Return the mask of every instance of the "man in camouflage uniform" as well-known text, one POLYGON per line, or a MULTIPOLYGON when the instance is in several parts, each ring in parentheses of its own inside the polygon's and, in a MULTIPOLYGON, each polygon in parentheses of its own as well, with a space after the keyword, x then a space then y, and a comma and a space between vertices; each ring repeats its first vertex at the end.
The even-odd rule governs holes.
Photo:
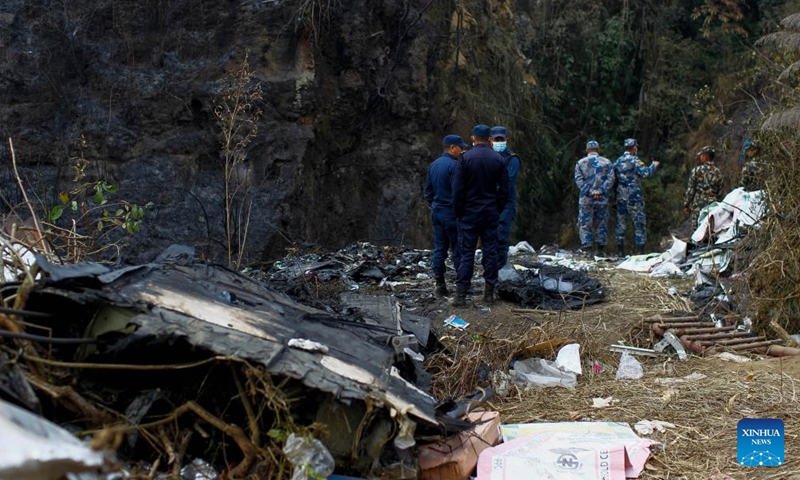
POLYGON ((579 199, 578 225, 581 249, 584 253, 590 251, 594 242, 596 246, 596 254, 604 254, 607 240, 607 226, 609 206, 609 196, 614 180, 613 166, 609 160, 599 155, 599 142, 592 140, 587 143, 586 148, 587 155, 578 161, 575 168, 574 180, 580 190, 579 199))
POLYGON ((766 187, 764 183, 766 172, 766 164, 758 158, 759 150, 759 145, 753 141, 747 149, 745 153, 749 159, 743 167, 739 186, 746 191, 753 191, 762 190, 766 187))
POLYGON ((691 215, 691 224, 693 228, 697 227, 700 210, 709 203, 719 201, 722 197, 722 173, 719 168, 715 166, 714 162, 715 152, 714 148, 710 146, 705 146, 697 154, 700 158, 701 164, 695 167, 691 172, 684 200, 684 206, 683 213, 688 216, 691 215))
POLYGON ((638 144, 635 139, 629 138, 624 141, 625 153, 614 162, 614 171, 616 178, 616 204, 617 210, 616 217, 615 234, 620 257, 625 257, 625 240, 628 216, 632 220, 634 227, 634 236, 638 254, 643 254, 646 241, 646 218, 645 205, 641 187, 641 178, 652 177, 660 163, 655 160, 650 166, 646 166, 638 157, 638 144))

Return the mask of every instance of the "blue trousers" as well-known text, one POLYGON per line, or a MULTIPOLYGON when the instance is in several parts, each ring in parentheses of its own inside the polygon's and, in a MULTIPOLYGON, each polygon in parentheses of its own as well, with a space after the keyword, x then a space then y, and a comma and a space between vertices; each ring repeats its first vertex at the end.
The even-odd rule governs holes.
POLYGON ((498 261, 497 257, 498 245, 498 232, 499 214, 495 209, 481 212, 466 214, 458 220, 458 247, 461 258, 456 283, 457 287, 468 289, 474 272, 474 257, 479 238, 481 242, 483 254, 482 265, 484 269, 483 278, 488 285, 495 285, 498 280, 498 261))
POLYGON ((634 236, 636 245, 644 245, 646 242, 646 220, 645 205, 643 200, 635 201, 624 199, 618 199, 616 204, 617 208, 615 231, 616 240, 618 244, 624 242, 626 234, 628 216, 632 219, 634 227, 634 236))
POLYGON ((498 269, 502 269, 506 264, 508 260, 508 254, 510 238, 513 221, 514 221, 516 208, 514 207, 508 208, 507 206, 500 215, 499 219, 498 230, 498 269))
POLYGON ((434 237, 434 246, 432 262, 432 267, 435 277, 443 277, 446 271, 445 262, 448 255, 448 250, 452 251, 452 258, 455 269, 458 271, 460 260, 460 256, 458 252, 458 236, 457 223, 454 212, 451 208, 446 208, 436 207, 432 213, 432 221, 434 237))
POLYGON ((609 210, 609 206, 607 201, 588 201, 582 198, 579 204, 578 224, 579 236, 582 248, 591 248, 593 241, 598 245, 606 245, 607 241, 607 226, 609 210))

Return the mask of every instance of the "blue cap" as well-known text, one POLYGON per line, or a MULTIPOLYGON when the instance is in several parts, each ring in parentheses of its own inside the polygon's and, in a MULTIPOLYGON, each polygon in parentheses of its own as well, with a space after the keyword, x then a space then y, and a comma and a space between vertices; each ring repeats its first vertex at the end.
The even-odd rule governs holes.
POLYGON ((624 140, 624 147, 626 148, 636 146, 638 146, 636 139, 630 138, 624 140))
POLYGON ((592 140, 587 142, 586 147, 587 150, 592 149, 600 149, 598 141, 592 140))
POLYGON ((494 126, 496 127, 492 127, 490 132, 492 138, 498 137, 502 137, 504 138, 508 136, 507 134, 508 134, 506 127, 500 126, 494 126))
POLYGON ((491 132, 490 128, 486 125, 475 125, 472 130, 472 135, 479 138, 488 138, 491 136, 491 132))
POLYGON ((451 134, 444 137, 442 141, 443 146, 446 147, 454 145, 458 146, 465 149, 469 146, 464 141, 460 136, 451 134))

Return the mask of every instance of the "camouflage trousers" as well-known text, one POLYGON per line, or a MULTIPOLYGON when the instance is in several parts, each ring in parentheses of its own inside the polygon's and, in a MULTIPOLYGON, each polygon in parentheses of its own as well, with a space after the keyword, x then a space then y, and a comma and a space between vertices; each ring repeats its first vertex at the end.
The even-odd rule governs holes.
POLYGON ((617 210, 616 215, 615 236, 618 245, 624 243, 626 235, 628 220, 629 217, 633 223, 634 229, 634 236, 636 245, 644 245, 646 242, 646 218, 645 205, 643 200, 620 199, 616 203, 617 210))
POLYGON ((593 201, 586 199, 581 199, 579 206, 578 219, 577 223, 579 232, 580 243, 583 248, 591 247, 593 242, 599 245, 606 245, 607 241, 609 206, 607 201, 593 201))

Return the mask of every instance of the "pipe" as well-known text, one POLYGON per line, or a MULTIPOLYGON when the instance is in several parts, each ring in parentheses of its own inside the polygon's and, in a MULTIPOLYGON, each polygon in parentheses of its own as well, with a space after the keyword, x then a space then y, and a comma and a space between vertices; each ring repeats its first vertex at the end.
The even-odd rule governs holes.
MULTIPOLYGON (((786 346, 772 344, 774 345, 761 346, 753 348, 754 352, 760 353, 776 357, 793 356, 800 355, 800 349, 786 346)), ((713 347, 708 348, 700 343, 685 339, 681 337, 685 332, 676 331, 674 332, 679 338, 686 349, 699 354, 713 354, 725 350, 713 347)), ((659 324, 653 324, 650 329, 658 335, 663 337, 666 330, 659 328, 659 324)))

